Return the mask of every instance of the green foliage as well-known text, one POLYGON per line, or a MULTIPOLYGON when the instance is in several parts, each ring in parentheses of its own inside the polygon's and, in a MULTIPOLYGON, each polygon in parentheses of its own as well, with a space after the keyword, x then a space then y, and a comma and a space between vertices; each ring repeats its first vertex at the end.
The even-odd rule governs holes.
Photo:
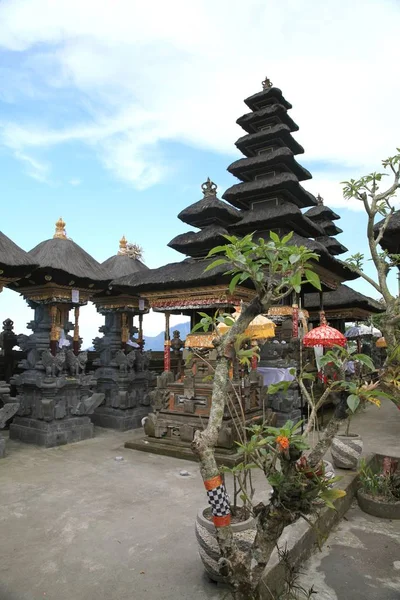
POLYGON ((378 496, 394 502, 400 500, 400 474, 397 470, 397 462, 393 460, 395 468, 391 469, 386 472, 375 472, 366 462, 363 458, 360 463, 359 477, 361 489, 372 496, 378 496))
POLYGON ((352 269, 362 270, 365 257, 364 254, 360 253, 356 253, 346 259, 346 261, 352 269))
POLYGON ((232 275, 229 288, 230 293, 233 294, 237 286, 249 279, 253 282, 258 291, 265 290, 268 283, 276 277, 275 287, 275 297, 279 298, 280 295, 293 289, 297 292, 301 291, 301 286, 307 281, 318 289, 322 289, 318 275, 312 271, 312 261, 319 261, 319 256, 304 246, 293 246, 289 244, 294 233, 289 233, 281 239, 275 232, 270 232, 270 240, 266 241, 262 237, 257 242, 253 240, 254 234, 249 234, 242 238, 228 235, 224 236, 229 243, 215 247, 208 253, 208 258, 217 255, 222 255, 208 265, 206 271, 210 270, 225 264, 227 268, 226 275, 232 275))

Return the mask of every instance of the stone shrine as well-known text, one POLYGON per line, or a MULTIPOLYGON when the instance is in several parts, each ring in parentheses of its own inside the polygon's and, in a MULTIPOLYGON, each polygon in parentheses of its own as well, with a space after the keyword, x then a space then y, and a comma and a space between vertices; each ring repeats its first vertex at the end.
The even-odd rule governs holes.
MULTIPOLYGON (((143 350, 142 316, 148 312, 148 303, 136 295, 123 294, 112 288, 103 293, 96 295, 93 300, 99 313, 105 317, 105 324, 98 330, 104 335, 93 340, 95 349, 101 356, 93 363, 97 368, 94 375, 96 382, 96 391, 104 394, 104 402, 94 412, 91 418, 95 425, 121 430, 139 427, 144 416, 149 412, 150 406, 149 390, 155 384, 153 374, 149 371, 150 353, 143 350), (133 325, 135 315, 139 320, 139 329, 133 325), (138 338, 132 337, 138 333, 138 338)), ((141 260, 141 250, 137 245, 127 243, 124 236, 120 241, 119 253, 107 259, 101 266, 111 279, 148 270, 141 260)))
POLYGON ((104 289, 108 284, 107 278, 99 264, 81 248, 66 236, 64 221, 58 219, 53 239, 42 242, 27 254, 40 266, 30 274, 9 286, 21 292, 34 312, 34 318, 27 326, 33 333, 28 336, 18 336, 18 342, 22 350, 27 351, 27 357, 19 365, 23 372, 10 380, 17 388, 18 413, 10 427, 10 438, 49 447, 82 440, 93 436, 94 430, 89 416, 104 398, 104 394, 92 392, 94 382, 92 375, 85 373, 87 354, 79 351, 80 344, 79 331, 79 307, 85 305, 97 290, 104 289), (70 309, 74 309, 75 323, 70 323, 68 317, 70 309), (73 337, 68 336, 73 329, 73 337))

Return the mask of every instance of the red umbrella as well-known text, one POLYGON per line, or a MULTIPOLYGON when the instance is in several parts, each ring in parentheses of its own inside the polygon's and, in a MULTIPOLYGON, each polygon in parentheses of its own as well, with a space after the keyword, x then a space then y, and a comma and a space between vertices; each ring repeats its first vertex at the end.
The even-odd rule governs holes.
POLYGON ((303 339, 303 345, 307 347, 321 346, 330 348, 336 345, 345 347, 347 343, 346 337, 336 329, 328 325, 324 313, 320 312, 320 326, 316 327, 306 334, 303 339))

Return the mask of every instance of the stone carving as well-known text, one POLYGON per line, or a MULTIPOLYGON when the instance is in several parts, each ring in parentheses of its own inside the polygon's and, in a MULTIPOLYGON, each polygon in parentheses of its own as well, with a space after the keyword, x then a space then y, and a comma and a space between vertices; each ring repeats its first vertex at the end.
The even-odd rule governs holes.
MULTIPOLYGON (((143 422, 144 431, 152 444, 151 438, 167 444, 190 445, 196 430, 202 429, 206 426, 211 405, 213 368, 216 360, 216 350, 204 350, 204 352, 189 352, 185 350, 186 358, 183 381, 175 381, 174 375, 170 372, 165 372, 157 378, 157 387, 151 394, 151 401, 152 411, 143 422)), ((249 423, 261 415, 266 394, 263 385, 263 377, 258 373, 253 371, 242 378, 234 378, 232 382, 234 387, 230 393, 230 406, 234 405, 239 415, 239 401, 244 409, 246 417, 249 423)), ((218 447, 234 452, 237 448, 235 442, 240 438, 235 419, 227 406, 217 444, 218 447)))
MULTIPOLYGON (((65 352, 62 351, 57 354, 53 356, 49 349, 42 352, 41 359, 43 367, 44 366, 47 377, 55 377, 63 372, 66 359, 65 352)), ((34 352, 34 349, 29 354, 29 359, 28 363, 34 368, 36 364, 36 360, 37 356, 34 352)))
POLYGON ((81 352, 77 355, 74 354, 73 350, 68 350, 66 353, 66 359, 67 365, 71 375, 75 376, 79 376, 80 373, 85 373, 87 360, 87 352, 81 352))
POLYGON ((116 310, 105 311, 105 324, 98 330, 104 333, 103 337, 98 337, 93 340, 96 350, 100 355, 99 359, 94 362, 96 369, 94 376, 96 380, 96 391, 104 393, 104 403, 93 412, 92 420, 96 425, 124 430, 140 426, 142 420, 149 410, 150 398, 149 393, 154 384, 155 377, 149 370, 151 351, 142 351, 131 337, 139 331, 132 324, 132 320, 129 315, 127 316, 130 339, 124 348, 122 343, 121 328, 121 314, 116 310))
MULTIPOLYGON (((4 428, 8 420, 12 418, 15 415, 19 408, 19 402, 14 402, 10 395, 10 386, 4 381, 0 381, 0 401, 2 401, 4 405, 0 410, 0 429, 4 428)), ((0 458, 5 458, 6 443, 5 439, 0 436, 0 458)))
MULTIPOLYGON (((20 362, 21 374, 15 375, 11 381, 17 388, 16 400, 19 404, 18 413, 10 427, 10 437, 29 443, 33 443, 49 447, 93 437, 95 429, 88 416, 104 399, 104 393, 92 393, 96 382, 91 375, 84 374, 87 356, 83 351, 76 357, 72 351, 57 347, 54 356, 49 350, 51 322, 48 306, 30 304, 35 310, 35 316, 29 327, 33 333, 28 336, 18 336, 18 345, 27 352, 27 358, 20 362)), ((73 327, 68 321, 68 311, 65 311, 61 327, 64 332, 64 338, 68 339, 67 332, 73 327)))

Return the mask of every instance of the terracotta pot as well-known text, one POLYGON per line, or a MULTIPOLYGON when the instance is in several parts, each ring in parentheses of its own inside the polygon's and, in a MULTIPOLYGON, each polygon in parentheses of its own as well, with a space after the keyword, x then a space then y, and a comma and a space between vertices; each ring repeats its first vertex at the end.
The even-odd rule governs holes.
POLYGON ((358 434, 350 434, 348 435, 336 435, 333 439, 331 449, 331 453, 334 466, 343 469, 356 469, 362 453, 363 446, 363 442, 361 438, 358 434))
POLYGON ((392 502, 383 502, 376 497, 367 493, 360 489, 357 493, 358 503, 362 511, 379 518, 394 519, 400 519, 400 501, 392 502))
MULTIPOLYGON (((218 567, 218 561, 221 556, 219 547, 216 536, 216 532, 214 524, 204 517, 204 512, 209 509, 203 509, 198 512, 195 528, 196 535, 199 546, 199 554, 204 566, 206 572, 212 581, 226 583, 226 579, 220 575, 218 567)), ((249 519, 232 525, 233 532, 235 540, 240 549, 247 552, 251 546, 254 540, 256 532, 254 519, 251 516, 249 519)))

